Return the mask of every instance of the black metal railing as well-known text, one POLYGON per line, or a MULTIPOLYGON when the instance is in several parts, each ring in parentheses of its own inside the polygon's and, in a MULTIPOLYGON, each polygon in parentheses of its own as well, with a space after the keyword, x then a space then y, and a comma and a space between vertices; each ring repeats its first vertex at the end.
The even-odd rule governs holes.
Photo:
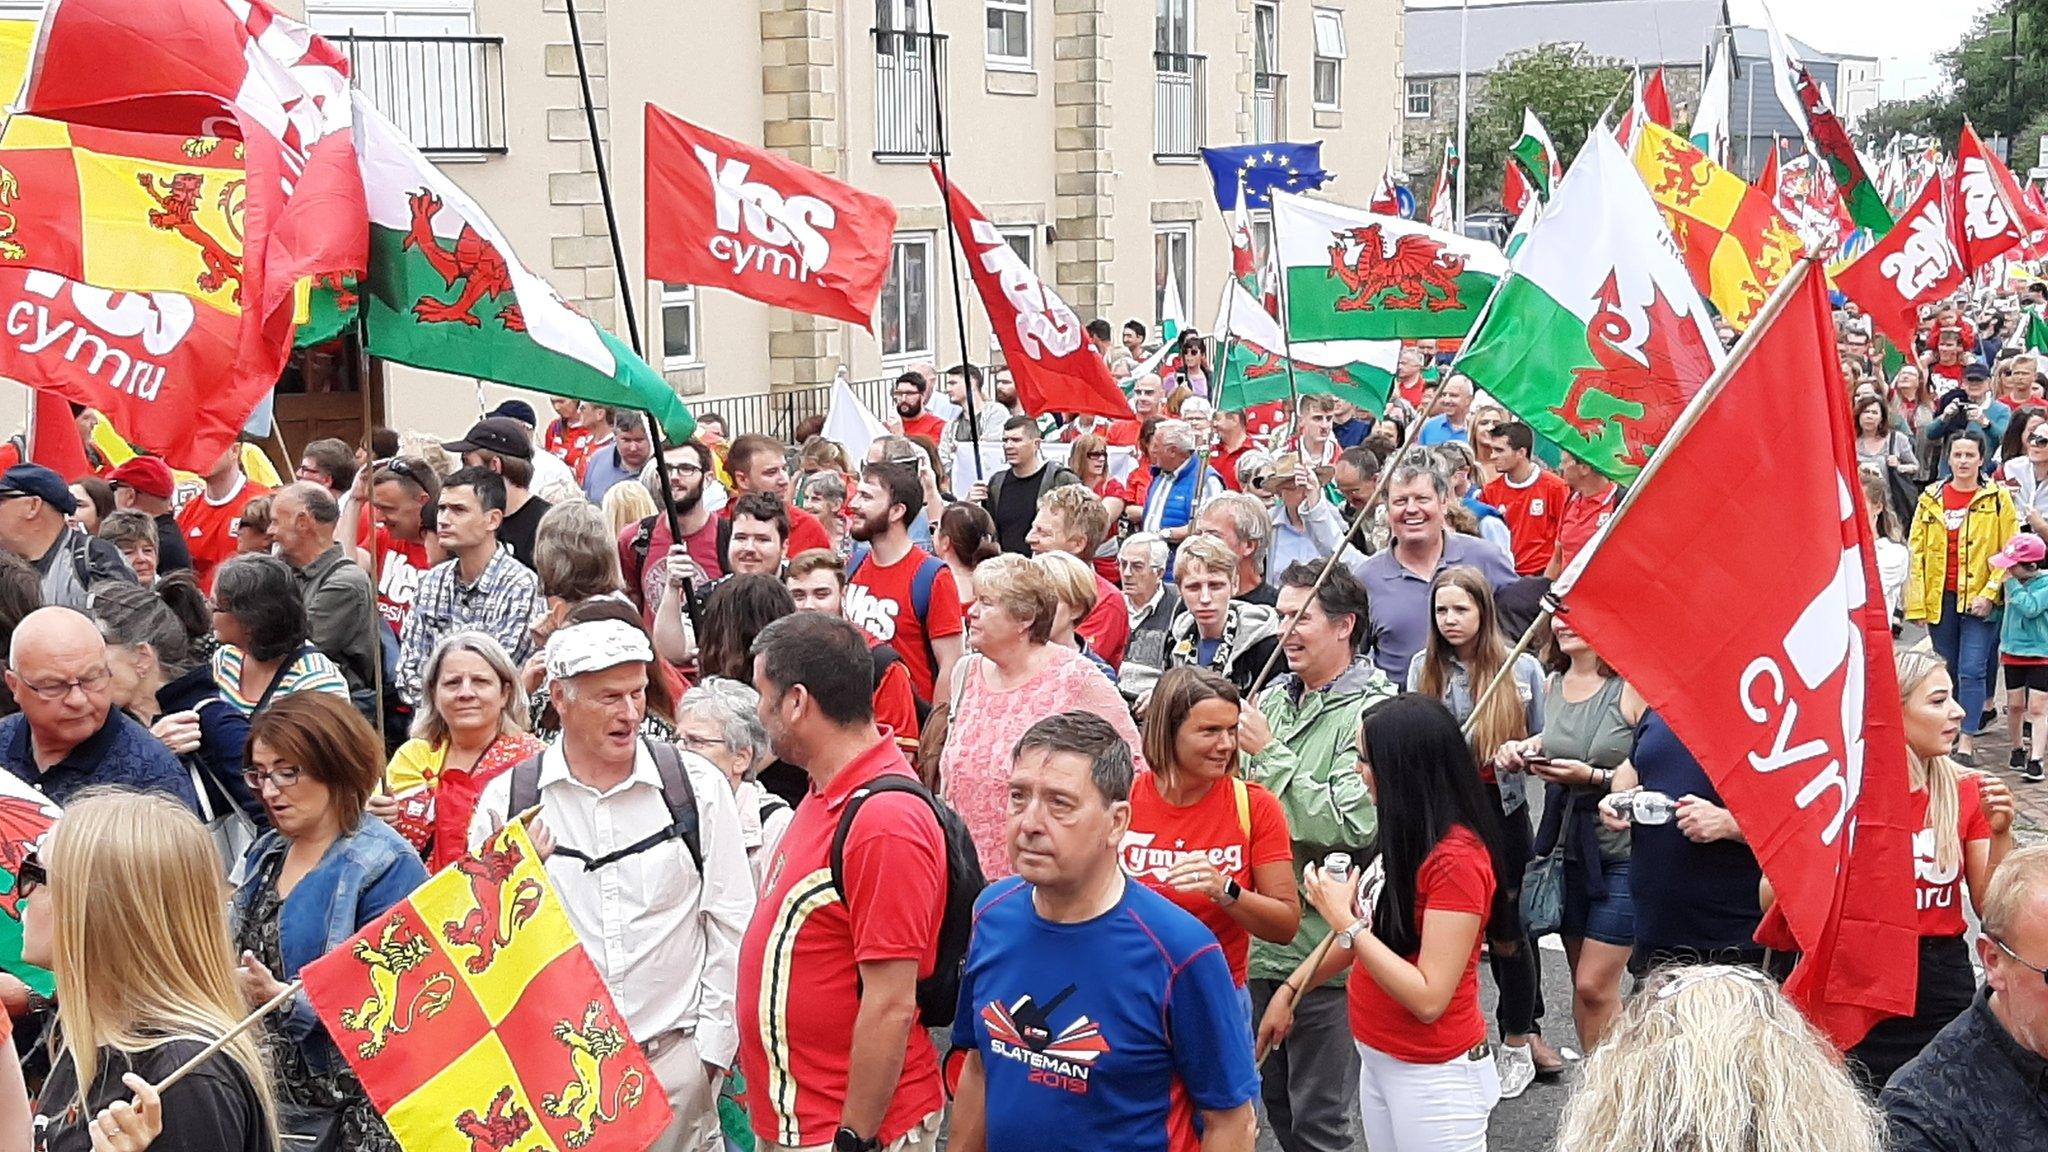
POLYGON ((395 36, 346 34, 329 38, 348 58, 354 83, 422 152, 432 154, 503 154, 506 150, 503 38, 474 36, 395 36))
POLYGON ((1155 51, 1155 157, 1196 157, 1206 137, 1206 56, 1155 51))
POLYGON ((939 34, 879 29, 872 30, 875 47, 875 143, 873 152, 876 157, 921 157, 941 155, 947 147, 939 132, 939 100, 944 98, 948 88, 946 80, 946 36, 939 34), (934 90, 933 75, 938 77, 938 90, 934 90))
MULTIPOLYGON (((829 410, 832 388, 830 383, 811 387, 687 401, 686 405, 697 418, 712 412, 724 418, 728 439, 750 431, 771 435, 786 444, 793 444, 794 429, 812 416, 824 416, 829 410)), ((892 390, 896 375, 881 378, 849 382, 851 389, 873 415, 886 422, 894 413, 892 390)))
POLYGON ((1253 120, 1254 142, 1261 143, 1277 142, 1286 139, 1286 74, 1259 72, 1254 74, 1254 113, 1253 120))

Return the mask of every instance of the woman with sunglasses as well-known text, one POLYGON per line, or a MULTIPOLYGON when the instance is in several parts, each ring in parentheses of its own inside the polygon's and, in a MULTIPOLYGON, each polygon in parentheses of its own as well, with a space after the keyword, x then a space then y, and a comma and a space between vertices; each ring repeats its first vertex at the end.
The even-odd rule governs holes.
MULTIPOLYGON (((233 900, 234 942, 240 953, 242 991, 250 1008, 268 1002, 306 965, 334 948, 411 893, 428 875, 414 847, 382 820, 364 820, 367 801, 383 776, 383 742, 345 697, 306 691, 279 699, 252 720, 244 765, 246 783, 265 805, 273 829, 255 842, 242 862, 244 879, 233 900)), ((265 1018, 267 1044, 293 1131, 302 1135, 336 1131, 349 1152, 397 1152, 398 1145, 303 995, 265 1018)))
POLYGON ((1098 434, 1081 435, 1073 443, 1069 465, 1084 486, 1102 499, 1112 530, 1100 544, 1093 559, 1097 573, 1114 582, 1119 576, 1116 564, 1124 522, 1123 514, 1133 498, 1129 488, 1110 474, 1110 447, 1106 438, 1098 434))
POLYGON ((2022 429, 2020 433, 2006 449, 1998 475, 2011 495, 2022 527, 2048 538, 2048 413, 2030 410, 2011 427, 2022 429))

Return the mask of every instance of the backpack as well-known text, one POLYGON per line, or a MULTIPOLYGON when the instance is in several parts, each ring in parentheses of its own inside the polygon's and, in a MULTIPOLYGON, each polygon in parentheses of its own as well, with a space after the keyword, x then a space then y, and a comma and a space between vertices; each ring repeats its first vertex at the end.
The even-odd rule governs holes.
MULTIPOLYGON (((929 665, 936 674, 938 661, 931 644, 927 623, 935 581, 940 573, 945 570, 945 562, 927 552, 914 575, 911 588, 911 607, 921 626, 923 647, 929 665)), ((854 556, 847 573, 849 582, 866 561, 868 553, 854 556)), ((875 669, 877 684, 886 667, 885 663, 878 662, 875 669)), ((918 700, 926 712, 919 717, 921 723, 929 711, 930 701, 918 700)))
MULTIPOLYGON (((581 861, 590 872, 642 853, 672 839, 681 839, 701 877, 703 868, 700 820, 693 785, 674 745, 642 740, 652 755, 659 777, 662 794, 671 818, 671 826, 621 849, 597 858, 558 844, 554 853, 581 861)), ((539 804, 539 782, 542 754, 537 753, 512 767, 507 817, 511 819, 539 804)))
MULTIPOLYGON (((657 513, 639 520, 634 536, 627 547, 634 563, 626 581, 630 593, 637 602, 642 596, 645 570, 650 558, 652 536, 660 519, 666 513, 657 513)), ((730 573, 729 552, 732 522, 723 516, 714 517, 716 538, 715 547, 722 573, 730 573)))
POLYGON ((902 792, 917 795, 930 807, 939 825, 946 852, 946 896, 937 945, 937 957, 932 976, 917 981, 916 996, 922 1023, 927 1028, 949 1027, 954 1019, 973 922, 974 905, 986 884, 972 837, 961 817, 914 778, 889 771, 857 789, 850 796, 839 819, 830 848, 831 880, 842 901, 847 898, 843 875, 845 844, 855 819, 864 802, 880 792, 902 792))

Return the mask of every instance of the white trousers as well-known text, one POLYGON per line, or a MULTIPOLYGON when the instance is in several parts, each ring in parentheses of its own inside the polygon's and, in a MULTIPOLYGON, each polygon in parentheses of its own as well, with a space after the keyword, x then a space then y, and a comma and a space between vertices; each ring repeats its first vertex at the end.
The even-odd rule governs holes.
POLYGON ((1370 1152, 1486 1152, 1489 1114, 1501 1096, 1495 1061, 1490 1056, 1474 1059, 1461 1055, 1444 1064, 1410 1064, 1359 1042, 1360 1066, 1359 1106, 1363 1131, 1370 1152))
POLYGON ((649 1045, 649 1064, 674 1110, 672 1122, 649 1147, 649 1152, 702 1152, 719 1147, 720 1130, 717 1103, 719 1084, 709 1079, 693 1035, 667 1034, 649 1045))

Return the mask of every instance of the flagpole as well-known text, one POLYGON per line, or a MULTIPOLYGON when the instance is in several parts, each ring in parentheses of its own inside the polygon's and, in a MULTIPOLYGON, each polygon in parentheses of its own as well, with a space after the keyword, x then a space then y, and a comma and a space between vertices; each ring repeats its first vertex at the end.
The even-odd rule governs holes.
POLYGON ((221 1036, 191 1057, 158 1083, 152 1086, 152 1091, 160 1096, 223 1050, 225 1046, 247 1031, 303 989, 302 981, 294 979, 268 1001, 256 1008, 221 1036))
MULTIPOLYGON (((371 471, 365 490, 373 494, 375 486, 374 407, 371 389, 373 369, 369 329, 370 295, 366 284, 359 294, 355 322, 357 342, 356 352, 358 387, 362 399, 363 429, 362 443, 366 469, 371 471)), ((368 547, 372 585, 369 608, 371 682, 376 712, 377 735, 380 742, 386 741, 387 723, 383 677, 383 650, 385 623, 378 602, 381 591, 381 554, 376 544, 374 517, 368 547)), ((357 537, 357 524, 350 524, 344 527, 345 539, 353 542, 357 537)), ((282 447, 281 431, 273 422, 282 447)))
POLYGON ((1462 235, 1466 217, 1466 178, 1464 161, 1466 154, 1468 122, 1468 52, 1469 0, 1461 0, 1459 28, 1459 76, 1458 99, 1456 198, 1454 218, 1458 232, 1462 235))
MULTIPOLYGON (((577 8, 575 0, 564 0, 595 172, 597 178, 630 346, 636 358, 644 355, 636 304, 637 289, 627 267, 603 143, 600 135, 577 8)), ((675 543, 681 543, 683 534, 673 496, 666 456, 668 448, 659 418, 650 410, 642 409, 648 424, 660 489, 658 497, 675 543)))
POLYGON ((947 227, 951 285, 960 355, 966 416, 971 437, 974 472, 977 481, 985 480, 980 441, 980 430, 975 410, 976 388, 971 375, 973 368, 965 325, 965 313, 960 262, 960 242, 955 223, 948 159, 949 152, 942 87, 936 60, 936 24, 932 0, 924 0, 926 33, 935 49, 928 54, 926 71, 931 81, 937 165, 942 185, 942 206, 947 227))

